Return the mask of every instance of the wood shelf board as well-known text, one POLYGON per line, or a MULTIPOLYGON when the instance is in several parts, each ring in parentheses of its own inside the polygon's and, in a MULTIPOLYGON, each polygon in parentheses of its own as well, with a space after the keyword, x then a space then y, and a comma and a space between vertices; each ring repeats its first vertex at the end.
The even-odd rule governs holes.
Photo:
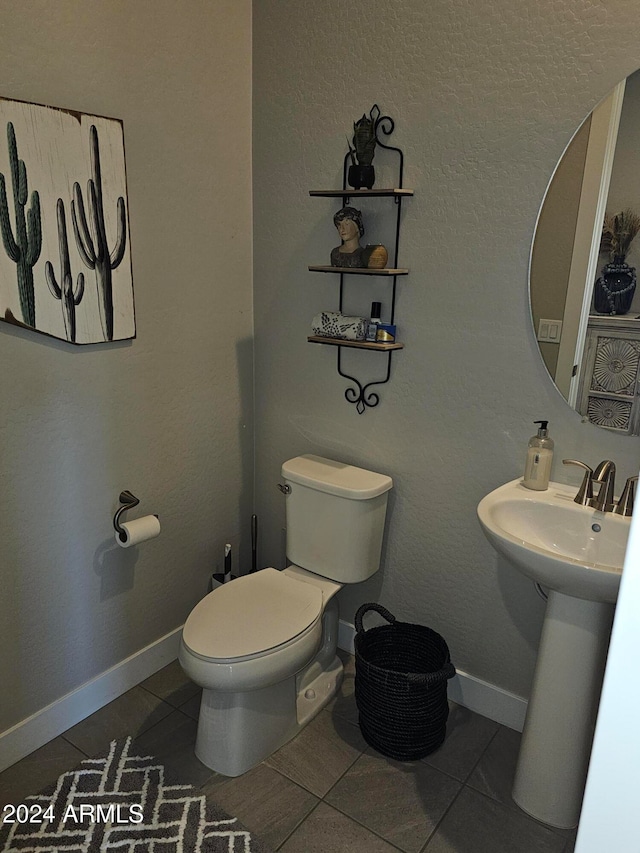
POLYGON ((353 189, 333 190, 310 190, 308 195, 316 197, 342 197, 346 196, 353 197, 386 197, 384 196, 404 197, 413 196, 414 192, 412 189, 396 188, 383 188, 379 189, 363 189, 357 190, 353 189))
POLYGON ((327 345, 340 346, 365 349, 379 351, 389 351, 403 349, 403 344, 397 342, 389 343, 383 343, 360 341, 352 341, 320 336, 310 336, 306 339, 310 342, 327 345))
POLYGON ((319 265, 308 265, 309 271, 314 271, 328 273, 341 273, 363 275, 379 275, 386 276, 407 275, 409 272, 408 268, 353 268, 319 265))

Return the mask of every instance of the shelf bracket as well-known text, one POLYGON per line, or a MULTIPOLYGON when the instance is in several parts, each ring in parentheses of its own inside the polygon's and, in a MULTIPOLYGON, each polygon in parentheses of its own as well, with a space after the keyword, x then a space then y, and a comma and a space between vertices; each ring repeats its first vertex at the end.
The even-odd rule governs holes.
POLYGON ((393 351, 387 352, 387 369, 385 379, 373 381, 363 385, 359 380, 342 370, 341 360, 342 348, 339 347, 337 358, 337 371, 343 377, 354 383, 355 387, 348 387, 345 391, 344 397, 350 404, 355 404, 358 414, 363 414, 367 408, 373 408, 377 406, 380 400, 379 395, 374 391, 368 391, 373 386, 385 384, 389 381, 391 369, 391 359, 393 351))

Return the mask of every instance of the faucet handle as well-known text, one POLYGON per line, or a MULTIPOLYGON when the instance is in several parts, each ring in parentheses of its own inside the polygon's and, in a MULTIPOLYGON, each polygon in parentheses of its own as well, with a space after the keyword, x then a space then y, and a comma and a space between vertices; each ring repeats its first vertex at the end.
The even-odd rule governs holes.
POLYGON ((592 484, 593 470, 584 463, 578 460, 568 459, 564 459, 562 464, 569 465, 575 465, 585 470, 584 478, 573 501, 583 506, 589 506, 590 502, 593 498, 593 486, 592 484))
POLYGON ((631 516, 633 512, 636 488, 636 485, 638 481, 638 475, 627 479, 623 492, 613 511, 615 513, 627 517, 631 516))

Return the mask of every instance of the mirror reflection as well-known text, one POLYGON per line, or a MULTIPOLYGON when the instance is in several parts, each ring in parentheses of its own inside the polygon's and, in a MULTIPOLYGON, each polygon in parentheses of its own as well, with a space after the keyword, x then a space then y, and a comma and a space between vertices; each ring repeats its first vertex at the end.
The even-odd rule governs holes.
POLYGON ((542 357, 553 381, 571 407, 595 424, 621 434, 640 435, 639 369, 640 365, 640 289, 636 289, 636 270, 640 263, 640 70, 618 85, 583 122, 562 157, 551 180, 540 212, 532 250, 530 270, 530 298, 533 324, 542 357))

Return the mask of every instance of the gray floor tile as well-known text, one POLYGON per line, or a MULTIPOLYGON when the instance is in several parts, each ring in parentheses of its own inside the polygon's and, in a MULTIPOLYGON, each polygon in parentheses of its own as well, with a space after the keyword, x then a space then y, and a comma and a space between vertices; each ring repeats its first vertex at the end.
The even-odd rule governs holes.
POLYGON ((319 802, 316 797, 265 764, 262 764, 239 777, 225 780, 221 785, 217 778, 213 786, 204 785, 201 791, 206 794, 211 794, 211 798, 230 814, 236 817, 250 830, 256 833, 261 840, 275 849, 290 835, 315 806, 319 802))
POLYGON ((325 797, 326 801, 407 853, 419 853, 461 788, 461 783, 421 761, 411 762, 397 762, 374 753, 367 753, 359 758, 325 797))
POLYGON ((197 694, 193 696, 180 706, 180 710, 196 721, 199 719, 199 715, 202 691, 199 689, 197 694))
POLYGON ((177 709, 134 740, 136 751, 155 757, 174 773, 177 782, 193 785, 199 787, 213 775, 213 771, 198 760, 194 751, 198 723, 178 710, 177 709))
MULTIPOLYGON (((511 809, 544 827, 548 826, 536 820, 522 811, 512 798, 512 790, 519 749, 521 738, 521 734, 505 727, 499 726, 498 732, 485 751, 468 780, 468 786, 491 797, 511 809)), ((575 836, 576 831, 572 829, 564 830, 553 827, 549 827, 556 834, 562 836, 565 842, 575 836)))
POLYGON ((0 773, 0 809, 6 804, 18 805, 23 802, 26 796, 36 794, 53 782, 63 773, 76 767, 87 756, 59 736, 0 773))
POLYGON ((454 703, 450 703, 450 711, 447 723, 447 732, 445 741, 439 749, 424 759, 426 763, 449 774, 462 782, 466 781, 486 748, 500 727, 499 724, 454 703))
POLYGON ((356 822, 324 803, 320 803, 316 809, 305 819, 301 825, 280 848, 281 853, 346 853, 397 853, 397 849, 356 822))
POLYGON ((423 853, 562 853, 566 839, 538 823, 496 801, 465 787, 455 801, 425 849, 423 853))
POLYGON ((141 683, 140 686, 174 707, 179 707, 196 695, 200 694, 200 688, 190 680, 183 671, 177 660, 169 664, 141 683))
POLYGON ((511 807, 520 811, 513 801, 511 795, 521 737, 520 733, 500 725, 495 736, 485 751, 473 772, 468 780, 468 784, 473 788, 511 807))
POLYGON ((419 853, 572 853, 576 832, 554 830, 525 815, 510 798, 521 735, 458 706, 452 706, 445 744, 421 762, 396 763, 368 748, 358 728, 354 692, 355 661, 353 656, 341 651, 346 673, 340 694, 301 733, 262 764, 235 780, 210 771, 195 758, 194 750, 201 691, 186 678, 175 661, 138 686, 0 774, 0 807, 9 802, 17 803, 52 783, 60 774, 77 766, 85 756, 102 753, 113 739, 133 734, 138 751, 155 756, 181 781, 191 783, 247 825, 269 845, 287 853, 362 853, 419 853))
POLYGON ((267 759, 266 763, 317 796, 323 797, 327 792, 367 747, 357 727, 339 717, 333 715, 325 709, 321 712, 292 740, 267 759))
POLYGON ((172 707, 147 691, 137 686, 102 708, 92 715, 63 733, 64 738, 90 756, 95 756, 107 748, 111 740, 131 735, 136 737, 173 711, 172 707))

